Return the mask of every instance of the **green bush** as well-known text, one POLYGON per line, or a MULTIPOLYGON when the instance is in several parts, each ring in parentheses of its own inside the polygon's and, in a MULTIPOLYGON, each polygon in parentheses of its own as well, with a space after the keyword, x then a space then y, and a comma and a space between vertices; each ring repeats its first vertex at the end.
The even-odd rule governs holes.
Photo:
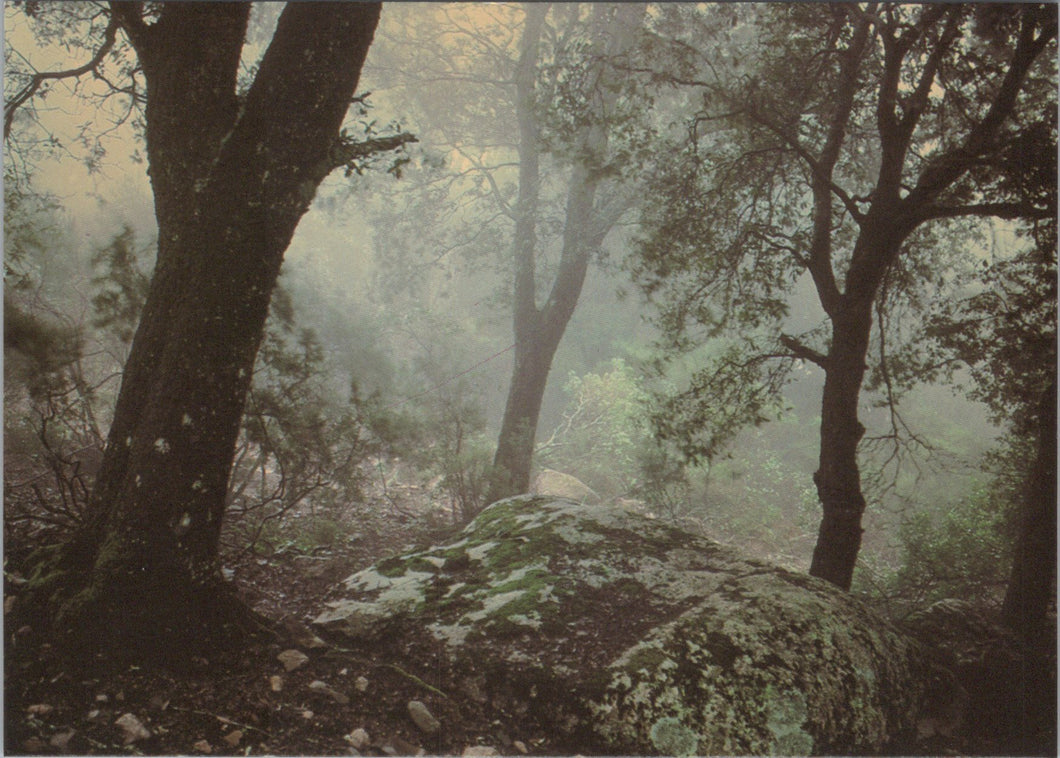
POLYGON ((868 558, 855 575, 855 590, 867 594, 880 601, 893 613, 901 614, 942 599, 956 598, 984 606, 998 606, 1002 601, 1011 563, 1013 539, 1012 534, 1013 506, 990 486, 980 486, 970 496, 934 513, 921 509, 905 519, 898 529, 899 550, 897 562, 868 558))
POLYGON ((561 422, 548 439, 538 446, 536 458, 541 465, 575 476, 599 494, 612 497, 631 494, 638 485, 638 469, 642 462, 651 467, 661 465, 648 443, 653 442, 647 411, 647 397, 632 369, 621 358, 611 360, 608 371, 569 377, 564 387, 568 400, 561 422))

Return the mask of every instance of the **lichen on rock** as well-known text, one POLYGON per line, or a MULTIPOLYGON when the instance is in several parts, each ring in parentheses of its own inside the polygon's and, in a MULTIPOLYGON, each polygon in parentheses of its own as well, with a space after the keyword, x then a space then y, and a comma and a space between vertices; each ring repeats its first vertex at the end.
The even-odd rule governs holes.
POLYGON ((385 630, 438 645, 452 664, 454 690, 470 682, 496 701, 514 702, 574 748, 612 753, 745 754, 873 753, 900 746, 915 729, 922 674, 927 664, 923 648, 846 594, 821 581, 745 558, 715 543, 619 507, 586 505, 549 497, 522 496, 490 505, 455 541, 392 558, 346 579, 339 598, 315 621, 321 629, 344 637, 347 644, 368 644, 385 630))

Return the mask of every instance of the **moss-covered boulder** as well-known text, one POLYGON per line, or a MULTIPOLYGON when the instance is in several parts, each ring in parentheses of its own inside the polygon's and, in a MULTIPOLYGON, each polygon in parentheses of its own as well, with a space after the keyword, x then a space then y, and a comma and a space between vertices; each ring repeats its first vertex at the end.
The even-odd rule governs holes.
POLYGON ((322 632, 343 637, 346 643, 377 647, 387 639, 416 639, 415 649, 430 647, 446 662, 447 688, 475 695, 481 702, 542 724, 553 738, 552 748, 627 754, 761 754, 870 753, 908 748, 915 733, 928 662, 921 647, 846 594, 821 581, 745 558, 715 543, 617 507, 589 506, 552 498, 522 496, 491 505, 451 543, 389 559, 347 578, 331 606, 314 621, 322 632))

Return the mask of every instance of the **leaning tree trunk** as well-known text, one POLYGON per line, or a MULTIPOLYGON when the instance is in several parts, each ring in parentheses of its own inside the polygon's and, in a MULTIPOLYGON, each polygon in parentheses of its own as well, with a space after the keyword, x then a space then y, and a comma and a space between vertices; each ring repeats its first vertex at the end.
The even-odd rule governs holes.
POLYGON ((490 502, 512 495, 528 492, 539 415, 553 357, 563 333, 562 329, 551 334, 529 329, 530 335, 516 341, 514 367, 494 461, 494 469, 488 498, 490 502))
POLYGON ((1018 540, 1009 584, 1003 606, 1003 617, 1009 626, 1027 639, 1042 631, 1041 627, 1055 598, 1057 562, 1056 550, 1057 544, 1057 384, 1055 375, 1039 403, 1038 416, 1037 453, 1026 490, 1018 540))
POLYGON ((514 308, 515 361, 486 502, 528 492, 539 414, 553 358, 577 305, 591 257, 617 219, 614 215, 595 212, 594 205, 607 156, 609 136, 605 120, 617 96, 612 74, 604 60, 628 49, 645 8, 629 3, 613 11, 602 4, 593 8, 592 56, 598 86, 593 95, 593 122, 582 128, 573 150, 576 162, 570 176, 560 261, 551 291, 543 307, 536 304, 535 266, 540 149, 534 104, 535 52, 548 6, 527 5, 527 21, 516 78, 518 119, 520 127, 520 175, 514 246, 515 261, 514 308))
POLYGON ((165 4, 160 19, 149 27, 125 4, 115 4, 142 63, 148 84, 147 146, 159 231, 157 266, 128 361, 103 462, 84 529, 68 544, 60 563, 63 628, 76 627, 80 640, 152 653, 215 639, 229 622, 247 619, 225 590, 219 573, 218 544, 235 444, 270 301, 284 253, 321 180, 333 166, 336 141, 379 17, 378 4, 296 3, 285 9, 256 78, 241 104, 234 97, 247 11, 243 3, 165 4))

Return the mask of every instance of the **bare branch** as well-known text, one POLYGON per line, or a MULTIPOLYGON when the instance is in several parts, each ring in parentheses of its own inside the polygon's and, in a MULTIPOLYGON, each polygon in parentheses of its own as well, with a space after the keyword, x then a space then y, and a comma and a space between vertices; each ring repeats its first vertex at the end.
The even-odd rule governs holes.
POLYGON ((15 114, 20 107, 37 93, 46 81, 70 78, 77 78, 95 70, 114 45, 119 24, 116 17, 112 16, 104 32, 103 42, 89 61, 78 67, 57 71, 39 72, 32 75, 26 85, 4 105, 4 140, 9 138, 15 114))

